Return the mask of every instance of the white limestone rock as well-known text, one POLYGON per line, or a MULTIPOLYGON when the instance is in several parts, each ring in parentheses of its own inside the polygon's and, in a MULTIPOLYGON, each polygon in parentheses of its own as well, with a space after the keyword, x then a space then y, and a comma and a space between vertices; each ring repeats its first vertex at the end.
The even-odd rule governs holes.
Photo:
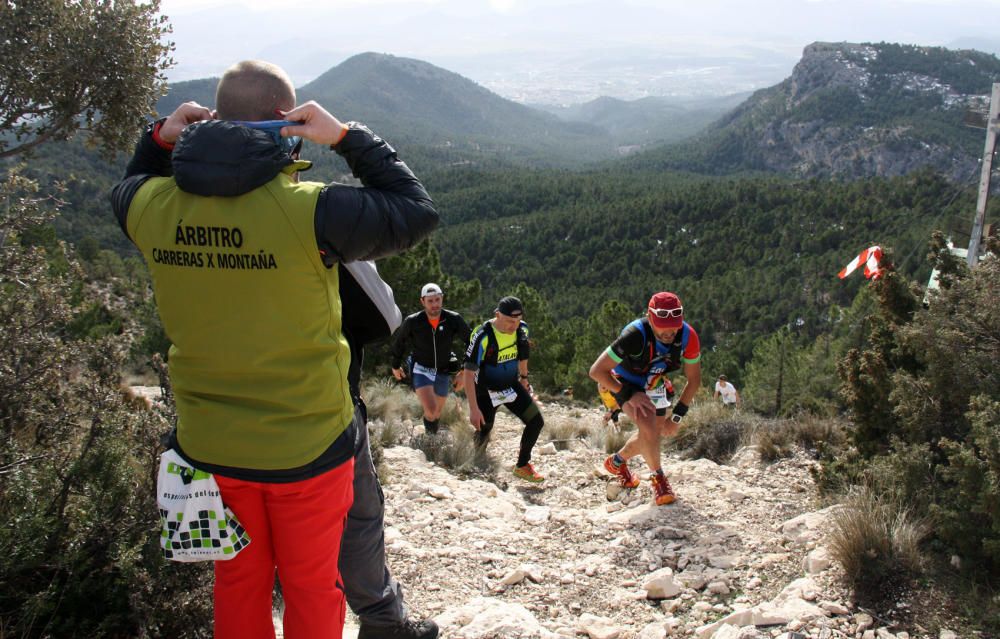
POLYGON ((863 632, 873 626, 874 620, 872 616, 866 613, 857 613, 854 617, 854 621, 857 627, 857 632, 863 632))
POLYGON ((820 546, 811 551, 803 560, 803 571, 809 574, 818 574, 829 568, 832 564, 833 560, 828 550, 824 547, 820 546))
POLYGON ((668 634, 665 625, 662 623, 649 623, 637 634, 636 639, 666 639, 668 634))
POLYGON ((850 614, 849 608, 838 602, 823 601, 818 606, 832 615, 841 615, 841 616, 850 614))
POLYGON ((578 631, 584 633, 591 639, 618 639, 622 633, 622 629, 611 619, 594 615, 590 613, 584 613, 580 618, 577 625, 578 631))
POLYGON ((551 513, 550 508, 542 506, 532 506, 525 509, 524 516, 525 522, 531 525, 536 525, 544 523, 548 521, 551 513))
POLYGON ((815 542, 821 539, 829 528, 829 518, 840 506, 834 505, 820 511, 805 513, 787 521, 781 525, 781 531, 785 539, 793 543, 805 545, 809 542, 815 542))
POLYGON ((668 599, 676 596, 681 593, 682 586, 677 580, 671 568, 667 567, 656 571, 648 575, 645 580, 642 587, 645 590, 647 599, 656 600, 668 599))
POLYGON ((554 455, 558 453, 555 442, 549 442, 534 449, 539 455, 554 455))
POLYGON ((469 639, 492 639, 499 637, 514 639, 558 639, 556 635, 541 625, 533 614, 520 604, 504 602, 496 599, 486 598, 476 598, 455 611, 449 611, 435 619, 444 628, 456 628, 454 635, 469 639))
POLYGON ((435 485, 427 488, 427 494, 436 499, 442 500, 445 499, 449 499, 453 497, 452 491, 446 486, 435 485))

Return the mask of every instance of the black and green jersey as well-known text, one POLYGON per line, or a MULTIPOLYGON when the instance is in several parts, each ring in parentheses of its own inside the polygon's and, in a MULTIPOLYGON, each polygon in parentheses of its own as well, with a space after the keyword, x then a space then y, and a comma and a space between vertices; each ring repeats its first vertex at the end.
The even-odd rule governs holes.
POLYGON ((476 384, 491 390, 498 390, 510 387, 518 382, 518 362, 529 359, 530 350, 527 324, 522 321, 514 333, 506 334, 495 330, 493 320, 489 320, 479 327, 472 335, 465 357, 465 369, 477 371, 476 384))

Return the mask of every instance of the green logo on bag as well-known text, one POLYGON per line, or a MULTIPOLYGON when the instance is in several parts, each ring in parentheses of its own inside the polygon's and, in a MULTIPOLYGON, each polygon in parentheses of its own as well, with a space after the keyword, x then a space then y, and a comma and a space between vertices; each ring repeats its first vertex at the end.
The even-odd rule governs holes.
POLYGON ((186 485, 194 480, 203 480, 212 477, 209 473, 171 462, 167 463, 167 473, 181 476, 182 482, 186 485))

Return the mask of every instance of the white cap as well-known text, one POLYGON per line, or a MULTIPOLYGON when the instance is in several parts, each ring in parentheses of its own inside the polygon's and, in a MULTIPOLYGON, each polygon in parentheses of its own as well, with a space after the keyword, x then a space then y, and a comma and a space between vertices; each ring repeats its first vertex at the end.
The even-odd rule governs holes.
POLYGON ((422 288, 420 296, 421 298, 434 295, 443 295, 442 289, 438 285, 434 283, 427 283, 422 288))

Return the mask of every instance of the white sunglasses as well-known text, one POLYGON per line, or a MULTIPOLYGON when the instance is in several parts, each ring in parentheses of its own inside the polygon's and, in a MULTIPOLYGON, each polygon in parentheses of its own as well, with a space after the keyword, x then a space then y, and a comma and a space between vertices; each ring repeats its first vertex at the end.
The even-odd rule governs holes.
POLYGON ((651 307, 647 309, 657 317, 661 319, 683 317, 683 307, 679 307, 675 309, 658 309, 651 307))

